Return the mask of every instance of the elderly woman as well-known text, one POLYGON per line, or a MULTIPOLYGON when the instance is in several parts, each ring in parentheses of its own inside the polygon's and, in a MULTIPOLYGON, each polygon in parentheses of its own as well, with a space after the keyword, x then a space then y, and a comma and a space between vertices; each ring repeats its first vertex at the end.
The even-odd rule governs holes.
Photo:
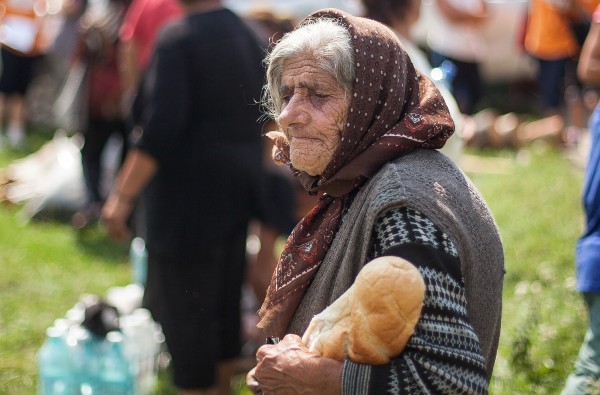
POLYGON ((271 341, 257 351, 257 366, 247 374, 247 384, 254 393, 376 394, 387 393, 486 393, 496 354, 500 330, 503 265, 503 250, 497 227, 479 192, 451 161, 438 151, 453 131, 453 123, 442 98, 432 82, 415 70, 394 33, 382 24, 327 8, 311 15, 276 45, 267 60, 267 103, 281 130, 271 134, 276 143, 275 160, 288 164, 310 194, 320 194, 319 202, 293 230, 283 250, 262 308, 260 326, 271 341), (383 365, 360 364, 348 359, 340 361, 310 353, 301 338, 312 318, 330 305, 350 288, 362 267, 374 258, 386 255, 404 258, 417 268, 425 283, 423 306, 415 330, 402 352, 383 365))

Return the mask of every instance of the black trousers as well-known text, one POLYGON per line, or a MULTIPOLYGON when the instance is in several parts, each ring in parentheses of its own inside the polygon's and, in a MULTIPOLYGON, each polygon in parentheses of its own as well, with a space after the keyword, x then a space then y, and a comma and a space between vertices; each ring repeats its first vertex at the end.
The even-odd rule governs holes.
POLYGON ((81 155, 88 205, 103 204, 105 197, 100 188, 102 173, 102 154, 110 137, 115 134, 121 137, 123 141, 123 148, 120 154, 120 158, 119 167, 123 160, 127 152, 128 142, 126 129, 124 121, 119 119, 112 120, 98 119, 91 119, 88 123, 88 127, 84 135, 84 144, 81 150, 81 155))

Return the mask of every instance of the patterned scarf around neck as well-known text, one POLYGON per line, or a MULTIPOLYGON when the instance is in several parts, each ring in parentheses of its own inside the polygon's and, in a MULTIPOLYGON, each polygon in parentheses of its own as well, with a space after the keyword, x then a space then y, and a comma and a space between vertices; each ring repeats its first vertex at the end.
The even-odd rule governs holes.
POLYGON ((276 149, 274 155, 276 161, 290 165, 294 174, 311 194, 323 194, 318 203, 295 227, 288 239, 273 275, 265 300, 259 312, 261 319, 258 325, 268 337, 283 337, 299 303, 328 251, 338 227, 348 194, 360 186, 387 162, 416 148, 441 148, 454 131, 454 125, 441 94, 430 80, 416 71, 395 34, 385 26, 370 19, 355 17, 337 9, 324 9, 309 15, 299 27, 311 20, 323 18, 336 19, 349 31, 352 40, 356 73, 349 111, 341 141, 323 174, 317 177, 313 177, 292 167, 289 157, 289 145, 282 133, 271 133, 276 149))

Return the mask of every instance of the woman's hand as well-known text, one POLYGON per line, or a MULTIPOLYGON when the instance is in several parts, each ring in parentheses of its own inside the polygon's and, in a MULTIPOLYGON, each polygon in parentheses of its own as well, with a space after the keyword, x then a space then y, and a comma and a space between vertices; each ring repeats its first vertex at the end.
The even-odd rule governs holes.
POLYGON ((114 240, 118 242, 127 242, 131 237, 131 232, 127 225, 127 222, 137 199, 144 188, 157 171, 158 167, 158 162, 150 155, 133 147, 129 151, 119 172, 115 178, 113 189, 105 203, 102 212, 102 222, 109 236, 114 240))
POLYGON ((133 202, 124 200, 119 194, 111 193, 104 204, 102 211, 102 223, 107 233, 115 242, 127 242, 131 237, 131 232, 127 225, 127 221, 133 209, 133 202))
POLYGON ((336 360, 319 356, 309 352, 298 335, 287 335, 277 345, 265 345, 259 348, 256 354, 257 360, 257 366, 247 374, 247 386, 254 394, 269 394, 286 395, 310 393, 319 394, 339 394, 341 390, 341 372, 343 363, 336 360))

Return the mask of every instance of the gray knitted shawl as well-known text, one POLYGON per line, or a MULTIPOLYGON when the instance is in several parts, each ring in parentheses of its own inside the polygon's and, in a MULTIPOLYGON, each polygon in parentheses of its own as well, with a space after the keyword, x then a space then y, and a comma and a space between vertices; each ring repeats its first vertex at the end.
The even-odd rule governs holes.
POLYGON ((467 177, 444 155, 434 150, 420 149, 401 157, 386 165, 361 188, 350 207, 320 268, 294 315, 287 332, 302 335, 313 316, 322 311, 350 287, 361 268, 366 263, 374 223, 379 214, 392 207, 409 207, 422 213, 440 227, 457 246, 466 293, 468 315, 479 338, 484 355, 489 380, 491 376, 499 341, 501 321, 501 301, 504 271, 504 259, 502 243, 496 224, 480 193, 467 177))

